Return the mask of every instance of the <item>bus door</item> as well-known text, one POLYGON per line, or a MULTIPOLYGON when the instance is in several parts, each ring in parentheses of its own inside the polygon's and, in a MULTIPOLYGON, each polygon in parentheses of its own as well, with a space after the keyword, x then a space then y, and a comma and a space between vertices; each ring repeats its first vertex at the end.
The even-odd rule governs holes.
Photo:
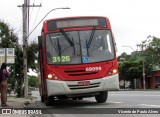
POLYGON ((45 82, 44 71, 44 59, 43 61, 44 57, 43 54, 42 50, 43 52, 42 40, 42 36, 38 36, 38 40, 39 52, 39 57, 38 58, 39 62, 39 66, 40 76, 39 81, 40 85, 39 89, 40 87, 40 91, 41 95, 40 93, 41 96, 47 95, 46 80, 45 82))

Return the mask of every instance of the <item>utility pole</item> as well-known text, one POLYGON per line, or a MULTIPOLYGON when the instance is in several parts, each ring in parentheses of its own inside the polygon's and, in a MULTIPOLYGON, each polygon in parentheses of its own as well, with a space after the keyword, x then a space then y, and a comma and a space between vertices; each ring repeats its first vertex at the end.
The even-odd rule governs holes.
MULTIPOLYGON (((145 65, 144 56, 142 56, 142 60, 143 68, 143 89, 146 89, 145 82, 145 65)), ((146 47, 145 43, 144 45, 145 42, 142 42, 142 44, 137 44, 137 46, 141 47, 142 55, 144 52, 144 47, 146 47)))
POLYGON ((41 5, 28 5, 30 4, 30 0, 24 0, 24 4, 22 5, 18 5, 18 7, 22 7, 23 21, 23 63, 24 79, 24 94, 25 98, 28 98, 28 84, 27 69, 27 50, 28 42, 27 42, 29 31, 29 7, 41 7, 41 5))

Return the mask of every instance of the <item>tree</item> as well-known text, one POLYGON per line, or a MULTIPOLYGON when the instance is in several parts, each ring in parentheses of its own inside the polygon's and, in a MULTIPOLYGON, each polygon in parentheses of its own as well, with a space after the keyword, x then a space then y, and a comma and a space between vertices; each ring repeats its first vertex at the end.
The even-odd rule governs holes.
MULTIPOLYGON (((0 40, 1 38, 0 48, 15 48, 16 46, 17 44, 18 46, 18 38, 14 32, 15 31, 11 28, 10 27, 8 24, 1 20, 0 21, 0 40)), ((11 84, 11 88, 14 89, 15 85, 15 80, 16 82, 15 77, 15 67, 14 63, 12 66, 12 64, 8 64, 8 66, 9 66, 11 70, 10 71, 11 73, 9 77, 8 83, 11 84)))
MULTIPOLYGON (((11 69, 11 72, 10 77, 8 81, 11 85, 12 89, 15 89, 18 95, 16 96, 20 97, 23 97, 24 95, 24 90, 23 86, 24 82, 24 78, 23 63, 23 55, 22 46, 18 44, 18 38, 14 32, 14 30, 10 28, 10 26, 6 23, 5 22, 0 20, 0 38, 2 39, 2 43, 0 43, 0 47, 3 48, 15 48, 15 63, 11 65, 9 65, 11 69)), ((28 66, 27 64, 28 69, 30 68, 35 69, 36 66, 35 61, 36 57, 35 53, 37 53, 37 49, 38 45, 36 42, 32 42, 32 43, 28 45, 27 50, 28 66)))
POLYGON ((14 48, 15 44, 17 44, 18 40, 17 36, 15 36, 17 35, 13 33, 14 30, 10 28, 10 26, 6 23, 5 22, 0 20, 0 30, 1 30, 0 34, 1 42, 0 47, 3 48, 14 48))
POLYGON ((154 37, 153 38, 147 46, 146 50, 145 51, 145 55, 144 53, 145 57, 145 58, 147 62, 146 63, 150 66, 154 66, 152 67, 157 66, 160 68, 160 38, 154 37))
POLYGON ((139 56, 138 54, 140 53, 136 53, 133 55, 127 55, 126 53, 122 53, 118 58, 122 58, 124 59, 119 59, 119 79, 122 80, 126 81, 130 81, 131 83, 132 88, 133 88, 134 80, 134 79, 138 79, 142 78, 142 60, 137 56, 139 56))
POLYGON ((118 57, 119 63, 120 80, 124 79, 128 80, 129 78, 130 80, 133 84, 133 79, 141 79, 141 81, 143 77, 142 72, 142 61, 144 61, 145 73, 145 77, 150 76, 154 66, 158 66, 160 69, 160 38, 154 37, 153 38, 148 44, 146 40, 141 43, 143 44, 138 44, 144 47, 146 47, 144 50, 144 48, 140 51, 135 51, 133 55, 133 52, 132 55, 128 55, 125 53, 123 53, 118 57))
POLYGON ((28 45, 27 52, 27 64, 28 68, 35 69, 36 69, 36 65, 35 61, 37 58, 36 53, 37 55, 38 49, 38 44, 34 41, 29 44, 31 45, 28 45))
POLYGON ((118 57, 118 61, 128 61, 130 59, 130 55, 129 55, 125 52, 124 52, 119 56, 118 57))
MULTIPOLYGON (((23 52, 21 47, 20 46, 16 46, 15 53, 16 54, 15 65, 16 77, 17 85, 16 90, 18 95, 17 96, 19 97, 23 97, 24 95, 24 88, 23 86, 24 82, 24 78, 23 63, 23 52)), ((31 68, 34 69, 36 68, 36 64, 35 62, 36 58, 36 54, 34 53, 37 53, 37 45, 39 45, 35 42, 31 42, 31 43, 32 44, 28 45, 27 50, 27 67, 28 67, 27 69, 31 68)))
POLYGON ((136 56, 138 56, 137 54, 139 53, 135 54, 133 55, 135 56, 127 55, 127 53, 122 53, 118 58, 120 59, 118 59, 119 61, 119 70, 121 74, 123 76, 122 74, 126 74, 125 75, 125 77, 129 77, 134 78, 139 77, 139 76, 142 71, 140 68, 142 68, 142 67, 141 63, 142 64, 141 60, 136 56))
POLYGON ((17 84, 15 88, 16 88, 16 91, 18 95, 16 96, 20 97, 23 97, 24 93, 23 94, 24 86, 23 88, 24 79, 23 64, 23 52, 21 47, 20 46, 16 46, 15 51, 16 58, 15 59, 15 77, 17 84))

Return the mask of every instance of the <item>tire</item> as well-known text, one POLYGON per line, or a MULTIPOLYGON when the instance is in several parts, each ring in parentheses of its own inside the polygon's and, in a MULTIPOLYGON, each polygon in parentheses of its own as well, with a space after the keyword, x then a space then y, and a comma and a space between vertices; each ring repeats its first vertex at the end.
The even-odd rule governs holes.
POLYGON ((78 98, 77 97, 73 97, 72 100, 77 100, 78 98))
POLYGON ((41 102, 42 102, 46 101, 44 100, 44 96, 41 96, 41 102))
POLYGON ((57 98, 60 100, 68 99, 68 97, 66 96, 58 96, 57 98))
POLYGON ((97 103, 105 103, 107 101, 108 95, 108 91, 103 91, 102 93, 101 91, 99 95, 95 95, 95 100, 96 98, 97 103))
POLYGON ((78 97, 78 100, 83 100, 83 97, 78 97))
POLYGON ((53 106, 54 104, 54 97, 52 96, 48 96, 50 97, 45 97, 45 101, 44 99, 46 106, 53 106))

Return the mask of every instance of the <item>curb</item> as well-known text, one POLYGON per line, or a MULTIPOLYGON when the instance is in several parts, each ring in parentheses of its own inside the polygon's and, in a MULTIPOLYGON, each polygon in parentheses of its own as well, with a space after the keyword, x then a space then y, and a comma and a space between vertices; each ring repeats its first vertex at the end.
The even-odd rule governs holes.
POLYGON ((28 106, 29 105, 35 102, 37 99, 36 97, 31 97, 27 99, 22 97, 18 98, 20 97, 12 96, 7 96, 7 104, 12 108, 27 108, 28 106))

